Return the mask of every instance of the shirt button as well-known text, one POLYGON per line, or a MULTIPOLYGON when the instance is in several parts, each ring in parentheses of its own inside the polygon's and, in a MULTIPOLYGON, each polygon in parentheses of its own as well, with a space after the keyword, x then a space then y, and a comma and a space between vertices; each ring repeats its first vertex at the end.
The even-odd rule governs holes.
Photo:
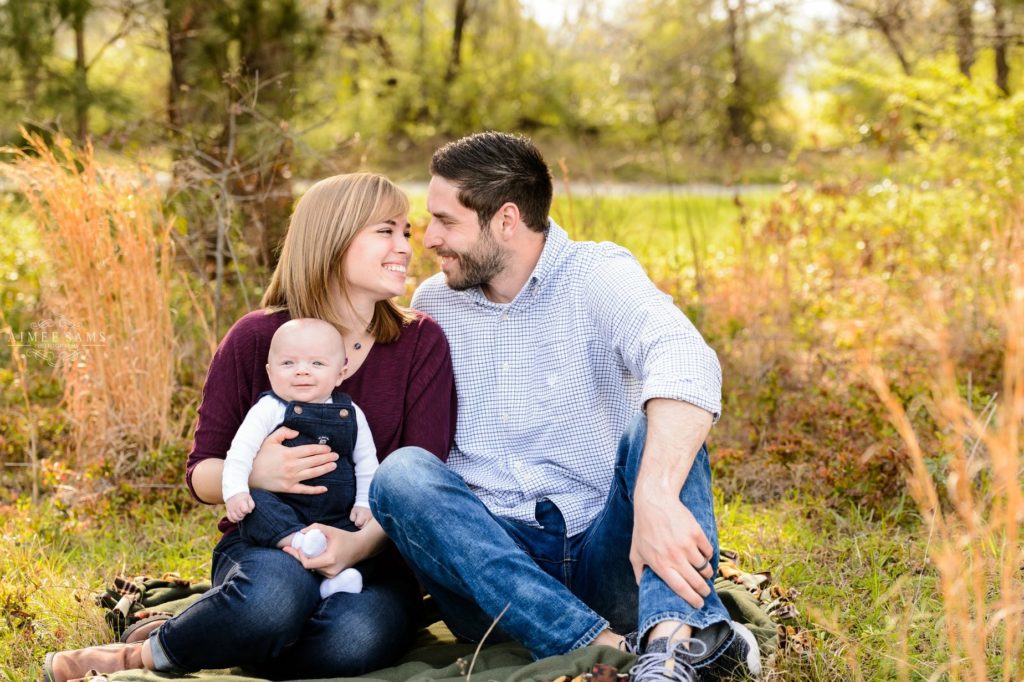
POLYGON ((501 418, 501 421, 506 423, 509 421, 509 417, 508 414, 502 414, 500 418, 501 418))
POLYGON ((507 312, 502 314, 501 319, 503 321, 507 321, 509 316, 507 312))
POLYGON ((294 411, 295 414, 299 414, 301 415, 304 409, 300 406, 295 406, 294 411))
POLYGON ((506 362, 502 364, 501 368, 503 371, 507 371, 509 370, 510 364, 507 362, 506 362))

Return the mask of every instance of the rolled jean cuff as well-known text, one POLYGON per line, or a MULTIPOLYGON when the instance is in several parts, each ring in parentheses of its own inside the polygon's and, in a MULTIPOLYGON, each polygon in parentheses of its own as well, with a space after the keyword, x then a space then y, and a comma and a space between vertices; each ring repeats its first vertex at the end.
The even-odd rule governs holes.
POLYGON ((178 674, 178 675, 191 673, 192 671, 184 669, 175 664, 164 647, 160 639, 160 630, 163 628, 159 628, 151 634, 148 640, 151 648, 151 654, 156 672, 178 674))
POLYGON ((643 621, 638 629, 638 641, 643 641, 649 631, 657 624, 667 621, 674 621, 688 625, 695 629, 702 629, 716 623, 729 620, 716 613, 691 612, 687 613, 668 611, 650 616, 643 621))
POLYGON ((575 650, 590 645, 602 631, 610 627, 609 622, 602 618, 593 626, 570 647, 570 651, 575 650))

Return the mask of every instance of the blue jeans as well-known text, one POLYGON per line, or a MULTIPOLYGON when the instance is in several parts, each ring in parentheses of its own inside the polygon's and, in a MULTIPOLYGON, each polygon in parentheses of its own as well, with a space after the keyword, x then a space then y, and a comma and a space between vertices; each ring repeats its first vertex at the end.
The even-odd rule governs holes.
POLYGON ((358 594, 337 593, 322 601, 319 594, 320 575, 304 570, 299 562, 279 549, 254 547, 233 531, 222 538, 214 552, 212 566, 213 589, 155 631, 149 639, 157 671, 177 673, 241 666, 261 676, 281 679, 355 676, 393 664, 411 645, 416 617, 422 601, 417 583, 393 548, 378 557, 374 571, 364 571, 364 590, 358 594))
MULTIPOLYGON (((699 610, 689 605, 647 567, 638 588, 629 560, 633 523, 633 491, 641 463, 646 433, 646 418, 641 414, 620 441, 613 480, 605 507, 585 532, 566 537, 564 521, 556 506, 546 499, 536 504, 537 528, 493 515, 477 498, 462 479, 426 451, 408 447, 391 454, 376 472, 370 491, 371 510, 435 600, 449 628, 461 638, 477 642, 502 610, 509 606, 488 641, 511 637, 525 646, 537 658, 560 654, 589 644, 607 626, 621 634, 637 629, 643 634, 659 621, 676 620, 700 628, 729 619, 727 610, 713 590, 699 610)), ((698 522, 715 550, 712 565, 717 571, 718 545, 707 450, 702 446, 679 496, 698 522)))

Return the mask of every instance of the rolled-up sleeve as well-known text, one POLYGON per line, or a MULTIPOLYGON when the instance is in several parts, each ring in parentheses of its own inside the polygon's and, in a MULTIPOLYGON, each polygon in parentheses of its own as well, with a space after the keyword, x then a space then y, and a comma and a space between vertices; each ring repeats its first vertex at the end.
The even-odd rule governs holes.
POLYGON ((617 256, 602 260, 593 270, 583 300, 598 333, 612 346, 630 372, 641 382, 641 404, 653 398, 666 398, 691 403, 711 413, 717 422, 721 412, 722 371, 716 353, 709 347, 693 324, 675 304, 670 296, 658 290, 634 258, 624 249, 617 256))

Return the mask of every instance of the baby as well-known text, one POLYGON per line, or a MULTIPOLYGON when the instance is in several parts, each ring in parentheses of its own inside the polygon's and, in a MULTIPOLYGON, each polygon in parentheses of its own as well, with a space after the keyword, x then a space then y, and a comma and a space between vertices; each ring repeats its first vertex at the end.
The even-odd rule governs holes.
MULTIPOLYGON (((352 530, 363 527, 371 517, 367 494, 378 463, 374 443, 363 412, 345 394, 331 395, 342 382, 348 364, 342 337, 334 326, 322 320, 301 317, 284 323, 273 336, 266 366, 272 390, 263 394, 247 414, 233 440, 224 464, 222 486, 228 519, 239 524, 240 537, 253 544, 268 547, 295 547, 311 558, 326 550, 326 537, 317 529, 303 534, 302 529, 315 522, 352 530), (284 441, 284 445, 327 444, 339 455, 336 470, 304 482, 328 487, 328 492, 317 495, 273 493, 262 490, 249 491, 248 482, 254 458, 266 437, 282 425, 299 432, 297 437, 284 441)), ((322 599, 336 592, 361 592, 362 575, 351 567, 321 583, 320 591, 322 599)))

